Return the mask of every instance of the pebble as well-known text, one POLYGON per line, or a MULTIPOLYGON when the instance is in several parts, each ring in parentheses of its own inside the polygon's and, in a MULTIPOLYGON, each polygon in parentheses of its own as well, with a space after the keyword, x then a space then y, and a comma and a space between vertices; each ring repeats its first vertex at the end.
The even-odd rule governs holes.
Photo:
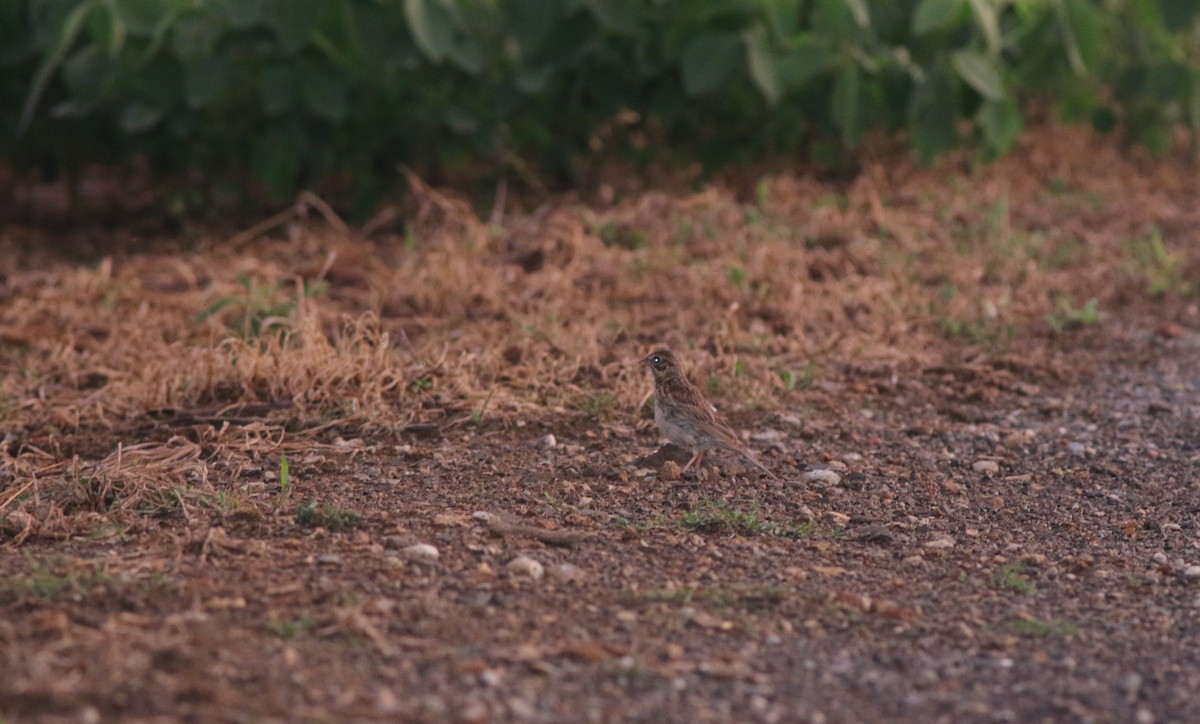
POLYGON ((574 564, 565 562, 552 567, 549 572, 555 577, 564 581, 580 581, 584 579, 584 574, 583 570, 574 564))
POLYGON ((953 537, 946 535, 938 535, 933 538, 924 544, 926 548, 937 549, 947 549, 955 546, 956 542, 953 537))
POLYGON ((1152 554, 1152 560, 1155 564, 1162 565, 1166 565, 1168 562, 1168 558, 1164 552, 1160 551, 1152 554))
POLYGON ((750 435, 751 440, 761 442, 767 442, 779 440, 783 438, 783 434, 777 430, 768 428, 750 435))
POLYGON ((1184 577, 1189 578, 1200 578, 1200 565, 1192 565, 1185 568, 1183 572, 1184 577))
POLYGON ((800 481, 804 483, 820 482, 830 485, 837 485, 840 481, 842 477, 832 470, 828 469, 817 469, 805 472, 800 476, 800 481))
POLYGON ((1077 442, 1072 442, 1067 445, 1067 450, 1072 456, 1081 457, 1085 456, 1087 451, 1085 446, 1081 443, 1077 442))
POLYGON ((318 564, 337 565, 341 563, 341 556, 338 554, 323 554, 317 557, 318 564))
POLYGON ((542 564, 536 560, 530 557, 522 555, 515 558, 506 565, 507 570, 515 575, 526 575, 534 580, 540 580, 544 575, 544 568, 542 564))
POLYGON ((430 561, 438 559, 440 554, 437 548, 429 544, 419 543, 404 548, 401 552, 407 557, 414 560, 425 560, 430 561))
POLYGON ((990 460, 979 460, 972 464, 972 468, 975 472, 989 474, 994 474, 999 472, 999 465, 996 461, 990 460))
POLYGON ((547 434, 537 440, 537 446, 545 448, 555 448, 557 445, 556 437, 552 434, 547 434))

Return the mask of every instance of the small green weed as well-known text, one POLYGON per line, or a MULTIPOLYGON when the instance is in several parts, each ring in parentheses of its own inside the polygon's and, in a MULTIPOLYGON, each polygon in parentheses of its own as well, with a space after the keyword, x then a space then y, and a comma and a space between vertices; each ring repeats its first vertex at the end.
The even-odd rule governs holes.
POLYGON ((353 510, 328 504, 319 506, 312 502, 299 504, 295 513, 295 522, 302 527, 323 527, 334 531, 347 530, 361 526, 364 522, 361 514, 353 510))
POLYGON ((1129 247, 1140 274, 1145 280, 1148 295, 1157 297, 1169 294, 1179 294, 1185 296, 1193 296, 1200 292, 1200 280, 1191 281, 1185 278, 1184 260, 1181 255, 1166 248, 1160 232, 1155 228, 1144 238, 1130 243, 1129 247))
POLYGON ((1047 316, 1046 321, 1056 333, 1097 324, 1101 321, 1103 316, 1098 307, 1098 300, 1094 297, 1080 307, 1075 307, 1067 298, 1059 298, 1056 310, 1047 316))
POLYGON ((0 585, 0 601, 24 597, 31 597, 46 601, 55 601, 66 597, 79 595, 88 591, 97 586, 109 585, 114 582, 113 577, 99 567, 84 571, 58 572, 43 564, 39 563, 34 565, 30 573, 8 577, 0 585))
POLYGON ((606 390, 593 390, 588 392, 578 404, 578 409, 592 417, 601 417, 612 411, 616 403, 616 397, 610 392, 606 390))
POLYGON ((290 488, 290 469, 286 454, 281 453, 279 467, 279 499, 280 505, 285 504, 290 488))
MULTIPOLYGON (((244 275, 237 278, 245 293, 223 296, 193 318, 198 322, 203 322, 229 308, 238 311, 227 322, 227 326, 245 339, 258 338, 268 333, 286 331, 298 304, 287 292, 283 284, 264 285, 244 275)), ((312 298, 324 294, 329 286, 323 282, 312 282, 303 287, 303 298, 312 298)))
POLYGON ((814 520, 798 524, 776 522, 761 517, 757 509, 748 511, 737 510, 706 502, 684 513, 678 522, 681 527, 699 532, 714 533, 724 533, 732 535, 762 535, 795 539, 811 537, 816 533, 817 527, 814 520))
POLYGON ((1023 594, 1031 594, 1037 589, 1027 576, 1027 568, 1022 562, 1005 564, 993 571, 991 578, 992 584, 1001 589, 1023 594))
POLYGON ((974 344, 980 345, 996 352, 1001 352, 1007 349, 1009 344, 1016 338, 1018 329, 1015 325, 1001 322, 996 319, 982 318, 970 320, 960 320, 942 316, 938 321, 938 326, 944 337, 951 339, 962 339, 974 344))
POLYGON ((291 639, 308 630, 315 624, 315 620, 312 616, 304 615, 294 619, 273 621, 267 624, 267 630, 272 634, 280 638, 287 639, 291 639))
POLYGON ((727 277, 734 287, 741 291, 745 290, 746 286, 746 273, 744 268, 740 267, 730 267, 727 271, 727 277))
POLYGON ((779 371, 780 380, 786 390, 791 391, 798 388, 803 389, 811 389, 815 381, 817 369, 816 363, 810 361, 805 366, 801 372, 797 374, 796 370, 788 368, 779 371))

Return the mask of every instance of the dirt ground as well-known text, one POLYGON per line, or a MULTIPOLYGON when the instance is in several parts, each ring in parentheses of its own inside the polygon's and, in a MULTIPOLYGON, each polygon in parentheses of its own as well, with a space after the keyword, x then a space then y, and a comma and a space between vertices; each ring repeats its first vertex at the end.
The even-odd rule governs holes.
POLYGON ((882 150, 853 183, 775 175, 743 198, 727 190, 547 205, 484 224, 451 195, 412 183, 418 203, 399 230, 362 235, 317 210, 242 238, 131 242, 116 232, 71 232, 94 258, 40 249, 60 232, 13 225, 5 229, 0 304, 0 433, 0 718, 10 721, 1047 721, 1200 721, 1200 198, 1196 168, 1179 159, 1151 159, 1080 130, 1047 127, 1002 162, 982 167, 961 156, 924 170, 882 150), (677 475, 681 451, 660 445, 638 356, 667 343, 778 479, 719 455, 698 474, 677 475))

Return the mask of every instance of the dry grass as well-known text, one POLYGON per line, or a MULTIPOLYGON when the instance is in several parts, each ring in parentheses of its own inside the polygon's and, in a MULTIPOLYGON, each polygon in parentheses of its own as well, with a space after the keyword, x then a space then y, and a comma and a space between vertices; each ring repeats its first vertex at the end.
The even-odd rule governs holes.
MULTIPOLYGON (((879 154, 848 187, 792 175, 763 179, 750 203, 716 187, 681 199, 654 192, 604 210, 566 202, 486 225, 462 202, 413 181, 419 207, 404 234, 361 239, 331 224, 295 221, 251 242, 202 245, 191 251, 109 257, 93 267, 61 261, 29 267, 15 251, 2 255, 0 424, 6 435, 0 479, 4 534, 13 542, 89 529, 96 516, 184 515, 210 485, 208 469, 315 447, 346 450, 346 437, 390 441, 410 423, 457 425, 515 421, 569 410, 612 419, 634 419, 648 387, 632 361, 656 344, 680 349, 693 376, 730 409, 800 407, 811 386, 866 370, 902 370, 938 362, 951 347, 1003 355, 1024 336, 1054 333, 1047 316, 1078 310, 1094 297, 1101 312, 1166 285, 1165 293, 1183 293, 1199 269, 1195 169, 1176 162, 1153 163, 1078 130, 1046 128, 998 164, 977 167, 961 156, 923 170, 904 158, 879 154), (1134 253, 1157 237, 1166 256, 1134 253)), ((26 236, 11 229, 5 242, 20 248, 26 236)))

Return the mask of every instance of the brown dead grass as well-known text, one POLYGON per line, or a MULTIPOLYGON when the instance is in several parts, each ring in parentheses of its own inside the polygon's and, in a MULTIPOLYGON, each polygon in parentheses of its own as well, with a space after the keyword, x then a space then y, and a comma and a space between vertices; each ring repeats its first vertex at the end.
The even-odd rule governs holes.
POLYGON ((476 218, 466 203, 412 180, 418 207, 405 235, 376 234, 368 241, 331 223, 294 220, 250 241, 204 243, 192 250, 107 257, 98 265, 29 262, 19 252, 29 237, 17 229, 6 234, 0 316, 0 421, 7 436, 0 473, 0 506, 9 543, 89 529, 97 516, 183 515, 209 492, 208 470, 294 450, 346 448, 348 438, 392 439, 410 424, 512 423, 547 412, 574 411, 609 419, 633 419, 648 387, 632 361, 655 344, 680 350, 692 374, 731 410, 801 405, 807 388, 852 367, 891 371, 931 364, 954 349, 1000 357, 1023 337, 1053 333, 1047 317, 1080 309, 1093 297, 1102 312, 1141 295, 1163 270, 1138 266, 1131 248, 1156 235, 1163 241, 1176 277, 1195 281, 1200 264, 1200 217, 1194 168, 1173 160, 1155 162, 1077 129, 1047 127, 997 164, 980 166, 961 155, 927 169, 892 154, 867 159, 862 175, 847 186, 787 174, 762 180, 754 204, 716 186, 683 198, 652 192, 603 211, 566 201, 490 225, 476 218))

